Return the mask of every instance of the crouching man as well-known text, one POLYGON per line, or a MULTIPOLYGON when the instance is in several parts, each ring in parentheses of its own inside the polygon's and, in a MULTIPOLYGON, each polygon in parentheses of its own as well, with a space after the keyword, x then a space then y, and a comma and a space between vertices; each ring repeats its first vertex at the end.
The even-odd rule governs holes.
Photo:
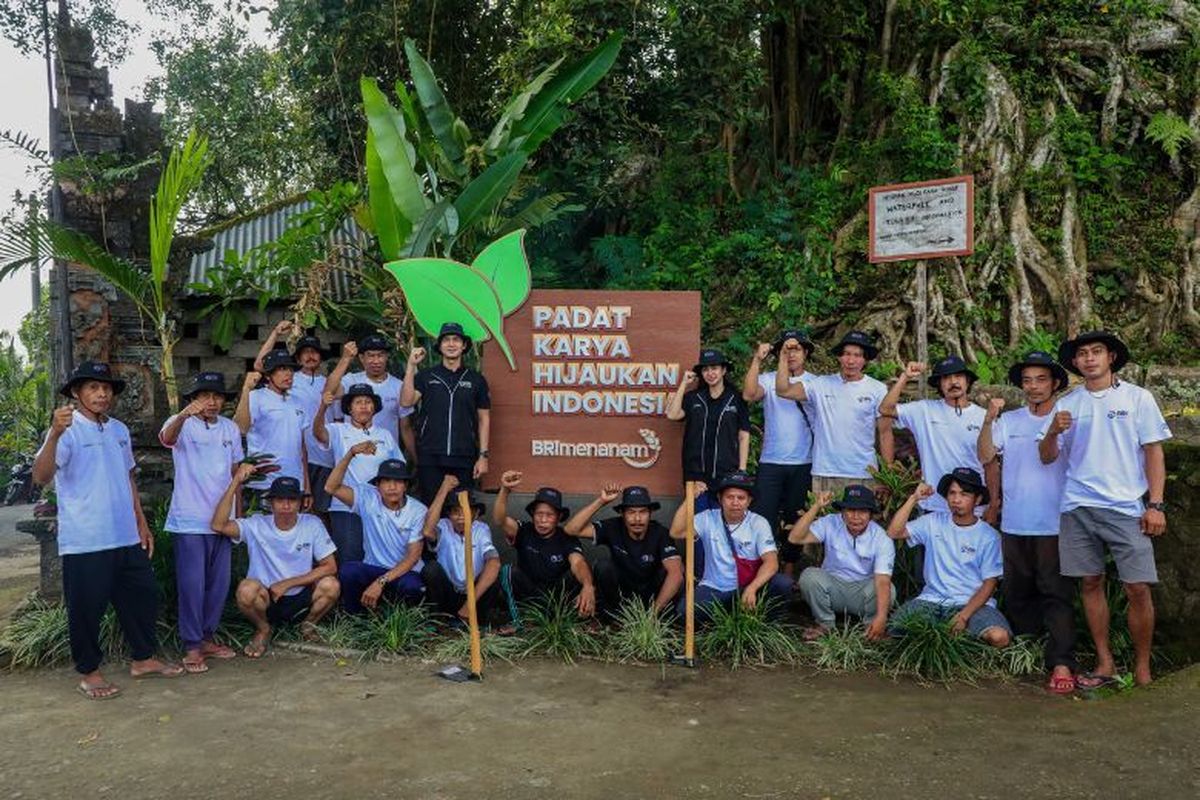
POLYGON ((660 508, 660 504, 652 499, 647 489, 640 486, 626 487, 623 492, 617 486, 609 485, 589 504, 565 522, 564 530, 568 535, 577 537, 591 535, 595 544, 608 546, 612 558, 599 561, 595 567, 595 579, 601 593, 601 605, 607 614, 615 613, 623 599, 636 596, 645 605, 653 604, 655 611, 661 611, 672 604, 683 581, 682 560, 665 527, 651 518, 652 513, 660 508), (593 522, 592 518, 606 505, 621 497, 621 502, 613 508, 619 516, 593 522))
POLYGON ((1003 571, 1000 536, 994 528, 974 515, 976 506, 988 503, 988 492, 979 473, 971 468, 959 467, 941 477, 936 491, 946 500, 949 510, 928 513, 913 521, 909 518, 918 502, 932 495, 933 488, 922 482, 896 512, 886 532, 892 539, 907 540, 909 547, 924 545, 924 588, 918 597, 905 603, 896 613, 889 631, 896 635, 903 635, 906 622, 917 616, 924 616, 938 621, 951 620, 954 632, 966 631, 995 647, 1006 647, 1011 639, 1011 630, 1006 618, 996 609, 993 595, 1003 571))
POLYGON ((303 616, 300 626, 302 636, 308 641, 319 641, 316 624, 336 603, 340 592, 334 556, 335 548, 320 518, 299 511, 306 496, 298 479, 288 476, 275 478, 264 495, 271 513, 240 519, 230 519, 234 500, 244 483, 254 475, 254 465, 242 464, 215 509, 211 523, 212 531, 246 543, 249 555, 248 575, 237 586, 236 599, 239 608, 257 629, 244 651, 249 658, 260 658, 268 648, 273 626, 294 621, 303 616))
POLYGON ((789 534, 789 542, 795 545, 820 543, 824 545, 824 557, 820 567, 809 567, 801 573, 798 586, 816 621, 816 626, 805 630, 805 638, 812 640, 824 635, 833 627, 837 613, 861 618, 866 626, 866 637, 872 640, 885 639, 888 614, 896 592, 891 582, 895 556, 895 546, 884 530, 870 517, 879 510, 874 493, 866 485, 855 484, 846 488, 842 498, 833 502, 831 492, 820 492, 811 507, 803 513, 789 534), (839 513, 815 518, 832 501, 832 508, 839 513))
POLYGON ((433 499, 423 526, 423 537, 435 547, 437 560, 426 564, 422 574, 427 590, 428 599, 438 612, 452 616, 458 625, 466 624, 469 613, 466 591, 465 538, 465 519, 459 497, 460 492, 467 492, 467 502, 472 514, 472 563, 475 585, 477 620, 487 620, 499 598, 498 580, 501 564, 498 552, 493 543, 489 527, 483 520, 484 506, 472 499, 467 488, 459 486, 459 479, 453 474, 446 474, 433 499))

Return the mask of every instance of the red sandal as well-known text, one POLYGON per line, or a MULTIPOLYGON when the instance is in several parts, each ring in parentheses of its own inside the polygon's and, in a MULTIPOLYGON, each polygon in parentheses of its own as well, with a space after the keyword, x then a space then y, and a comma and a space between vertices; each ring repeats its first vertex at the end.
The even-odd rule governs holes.
POLYGON ((1046 691, 1052 694, 1063 695, 1068 695, 1073 694, 1076 688, 1076 681, 1074 675, 1068 675, 1064 676, 1051 674, 1046 686, 1046 691))

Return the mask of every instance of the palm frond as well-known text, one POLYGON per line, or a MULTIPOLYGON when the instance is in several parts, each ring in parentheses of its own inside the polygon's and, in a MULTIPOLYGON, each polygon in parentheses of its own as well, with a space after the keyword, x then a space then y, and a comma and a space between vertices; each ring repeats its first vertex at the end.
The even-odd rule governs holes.
POLYGON ((42 148, 39 140, 22 131, 6 129, 0 132, 0 144, 19 151, 36 161, 43 167, 50 168, 52 164, 48 151, 42 148))
POLYGON ((165 299, 163 293, 170 250, 180 212, 191 192, 198 186, 209 163, 207 137, 199 135, 193 129, 181 148, 173 149, 161 175, 155 196, 151 200, 149 229, 150 239, 150 264, 155 303, 158 308, 163 308, 165 299))
POLYGON ((585 209, 584 205, 568 203, 568 196, 562 193, 549 193, 533 199, 517 210, 507 215, 502 215, 498 222, 494 235, 501 236, 521 228, 534 229, 572 213, 577 213, 585 209))
POLYGON ((151 302, 153 295, 152 277, 132 262, 111 254, 89 236, 53 222, 43 220, 36 226, 40 237, 40 250, 50 255, 96 272, 129 297, 142 312, 152 319, 156 319, 156 311, 151 302))

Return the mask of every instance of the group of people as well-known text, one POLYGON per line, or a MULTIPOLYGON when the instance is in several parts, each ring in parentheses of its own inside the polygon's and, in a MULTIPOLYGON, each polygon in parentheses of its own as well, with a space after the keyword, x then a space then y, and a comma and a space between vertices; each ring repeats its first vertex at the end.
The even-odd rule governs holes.
POLYGON ((911 362, 890 389, 864 372, 877 351, 868 334, 852 330, 833 347, 839 372, 813 376, 805 367, 816 346, 802 330, 789 329, 756 350, 738 392, 731 380, 732 365, 718 350, 704 349, 668 405, 667 418, 683 423, 682 474, 699 489, 692 525, 682 504, 666 527, 653 517, 661 506, 644 487, 607 485, 573 515, 557 488, 537 487, 522 520, 509 515, 509 496, 524 484, 521 472, 504 471, 490 516, 471 490, 489 468, 490 398, 486 378, 463 362, 473 343, 456 322, 443 325, 436 339, 437 364, 422 369, 426 351, 413 347, 402 378, 387 372, 391 344, 379 334, 345 344, 332 372, 322 374, 325 352, 316 337, 301 336, 291 352, 278 344, 292 329, 284 321, 270 334, 238 393, 228 390, 222 374, 204 371, 190 379, 182 410, 165 421, 158 438, 173 453, 174 485, 166 525, 175 551, 181 664, 156 657, 157 589, 150 561, 155 543, 139 501, 129 430, 108 413, 125 384, 104 363, 81 363, 61 390, 71 403, 57 410, 34 466, 35 481, 57 483, 59 541, 72 654, 84 696, 105 700, 121 691, 101 673, 100 620, 111 603, 130 645, 134 678, 205 672, 210 660, 236 657, 215 635, 231 584, 231 544, 245 543, 250 566, 234 593, 238 607, 256 629, 243 654, 261 658, 277 625, 296 623, 305 638, 319 638, 317 623, 334 608, 360 614, 385 602, 428 603, 457 626, 468 620, 467 565, 471 564, 477 614, 503 634, 518 625, 517 603, 559 592, 583 617, 605 619, 628 597, 683 616, 685 567, 677 542, 695 532, 696 614, 702 621, 713 603, 761 604, 779 614, 796 593, 807 603, 815 622, 805 636, 822 636, 842 617, 862 621, 869 639, 903 635, 908 621, 920 614, 1003 648, 1015 634, 1047 632, 1048 690, 1064 693, 1114 680, 1104 585, 1105 552, 1111 553, 1127 592, 1138 683, 1149 682, 1155 567, 1151 538, 1165 530, 1163 441, 1171 435, 1150 393, 1116 377, 1129 351, 1112 333, 1090 331, 1063 344, 1058 357, 1031 352, 1008 372, 1026 403, 1004 414, 1000 398, 981 408, 969 399, 975 373, 953 356, 928 371, 937 399, 901 402, 906 385, 928 370, 911 362), (876 466, 894 461, 893 427, 911 430, 925 478, 889 520, 881 520, 876 466), (891 574, 898 540, 922 549, 922 593, 897 609, 891 574), (1082 672, 1074 659, 1073 601, 1077 577, 1097 655, 1092 671, 1082 672), (756 477, 747 472, 751 441, 748 403, 763 403, 764 429, 756 477), (494 527, 516 552, 515 563, 504 564, 491 536, 494 527), (607 559, 580 545, 583 537, 605 547, 607 559), (1067 368, 1084 380, 1067 393, 1067 368), (1007 619, 995 606, 1001 578, 1007 619), (233 418, 221 416, 226 403, 237 400, 233 418), (762 371, 773 356, 778 370, 762 371))

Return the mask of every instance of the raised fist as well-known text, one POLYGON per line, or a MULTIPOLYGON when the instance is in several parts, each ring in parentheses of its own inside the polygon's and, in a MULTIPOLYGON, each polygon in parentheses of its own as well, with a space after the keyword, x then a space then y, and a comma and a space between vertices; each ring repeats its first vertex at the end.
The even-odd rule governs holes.
POLYGON ((273 331, 276 337, 284 336, 292 331, 294 324, 291 320, 285 319, 278 322, 273 331))
POLYGON ((923 362, 914 361, 906 363, 903 375, 908 379, 914 379, 920 376, 926 369, 926 364, 923 362))
POLYGON ((51 424, 52 433, 57 436, 62 434, 65 430, 71 426, 73 421, 74 405, 69 405, 58 408, 53 412, 51 424))
POLYGON ((501 474, 500 482, 502 487, 510 490, 519 486, 523 478, 523 472, 512 470, 508 470, 501 474))
POLYGON ((760 361, 766 358, 771 353, 771 345, 768 343, 759 342, 757 346, 755 356, 760 361))
POLYGON ((1006 403, 1005 399, 1002 396, 989 399, 988 404, 987 418, 994 419, 1004 410, 1006 403))
POLYGON ((244 390, 250 390, 255 388, 262 380, 262 374, 256 371, 249 371, 246 375, 243 386, 244 390))
POLYGON ((426 358, 426 350, 422 347, 418 346, 411 349, 407 362, 409 366, 416 368, 426 358))
POLYGON ((602 489, 600 493, 600 498, 604 504, 611 503, 619 497, 621 492, 621 487, 616 484, 607 484, 602 489))
POLYGON ((342 349, 341 358, 344 360, 349 361, 358 355, 358 347, 356 341, 349 341, 343 344, 342 349))
POLYGON ((1048 433, 1057 435, 1069 429, 1073 421, 1070 411, 1060 411, 1055 413, 1054 417, 1048 429, 1048 433))

